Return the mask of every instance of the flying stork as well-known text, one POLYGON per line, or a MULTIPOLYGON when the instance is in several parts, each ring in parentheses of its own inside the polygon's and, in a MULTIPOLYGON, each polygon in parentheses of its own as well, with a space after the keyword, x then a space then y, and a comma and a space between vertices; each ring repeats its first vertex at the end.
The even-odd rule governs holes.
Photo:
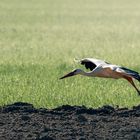
POLYGON ((127 80, 136 90, 138 93, 139 96, 140 94, 140 89, 139 91, 135 84, 133 80, 134 79, 138 80, 140 83, 140 74, 138 72, 131 70, 127 68, 116 65, 111 64, 102 60, 90 58, 85 58, 77 61, 79 62, 87 68, 85 69, 90 69, 90 72, 86 72, 80 69, 76 69, 62 77, 59 79, 64 79, 64 78, 80 74, 81 75, 92 77, 97 77, 108 78, 112 78, 116 79, 123 78, 127 80))

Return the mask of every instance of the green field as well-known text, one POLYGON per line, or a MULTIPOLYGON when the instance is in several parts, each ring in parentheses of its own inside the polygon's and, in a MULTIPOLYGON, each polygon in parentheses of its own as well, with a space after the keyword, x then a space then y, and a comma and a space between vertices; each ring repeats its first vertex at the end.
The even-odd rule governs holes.
MULTIPOLYGON (((59 80, 60 77, 76 68, 83 68, 72 60, 75 58, 83 58, 90 57, 102 59, 112 63, 128 67, 136 71, 140 72, 140 5, 138 0, 133 1, 131 0, 80 0, 23 0, 24 1, 16 0, 1 0, 0 3, 0 106, 3 105, 19 101, 32 103, 37 107, 44 107, 51 108, 65 104, 76 105, 84 105, 88 107, 98 107, 106 104, 115 106, 118 105, 121 107, 129 107, 140 104, 140 98, 134 88, 125 80, 120 80, 93 78, 78 76, 63 80, 59 80)), ((136 82, 136 83, 140 90, 140 84, 136 82)))

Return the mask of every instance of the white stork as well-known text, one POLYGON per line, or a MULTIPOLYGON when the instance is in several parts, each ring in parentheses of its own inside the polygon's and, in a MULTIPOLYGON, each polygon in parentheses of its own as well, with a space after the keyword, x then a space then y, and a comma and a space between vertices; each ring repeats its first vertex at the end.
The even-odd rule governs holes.
POLYGON ((80 74, 81 75, 92 77, 96 77, 111 78, 117 79, 122 78, 126 79, 136 90, 138 93, 139 96, 140 94, 140 92, 134 83, 133 79, 135 79, 139 81, 140 83, 140 74, 137 72, 124 67, 119 66, 111 64, 102 60, 90 58, 84 58, 84 59, 77 61, 79 62, 83 65, 85 65, 86 69, 90 69, 90 72, 86 72, 80 69, 73 70, 73 71, 60 78, 60 79, 64 79, 64 78, 80 74))

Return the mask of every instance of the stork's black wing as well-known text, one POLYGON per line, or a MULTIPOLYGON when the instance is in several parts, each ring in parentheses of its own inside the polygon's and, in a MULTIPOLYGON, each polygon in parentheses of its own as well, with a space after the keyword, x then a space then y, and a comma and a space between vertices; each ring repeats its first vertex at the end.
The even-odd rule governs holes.
POLYGON ((85 58, 79 61, 82 63, 80 64, 85 65, 86 69, 90 69, 91 71, 98 67, 99 66, 106 64, 107 64, 105 61, 97 59, 91 58, 85 58))
POLYGON ((81 64, 84 65, 85 65, 86 69, 90 69, 91 71, 97 66, 95 64, 91 62, 81 61, 81 64))

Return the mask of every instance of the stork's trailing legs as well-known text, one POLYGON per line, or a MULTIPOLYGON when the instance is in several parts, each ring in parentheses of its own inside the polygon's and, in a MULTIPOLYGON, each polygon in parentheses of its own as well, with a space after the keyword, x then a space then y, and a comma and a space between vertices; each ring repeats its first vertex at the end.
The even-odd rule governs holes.
POLYGON ((123 77, 129 82, 130 82, 131 85, 135 88, 138 93, 139 96, 140 94, 140 92, 133 81, 133 79, 131 77, 125 76, 123 77))

